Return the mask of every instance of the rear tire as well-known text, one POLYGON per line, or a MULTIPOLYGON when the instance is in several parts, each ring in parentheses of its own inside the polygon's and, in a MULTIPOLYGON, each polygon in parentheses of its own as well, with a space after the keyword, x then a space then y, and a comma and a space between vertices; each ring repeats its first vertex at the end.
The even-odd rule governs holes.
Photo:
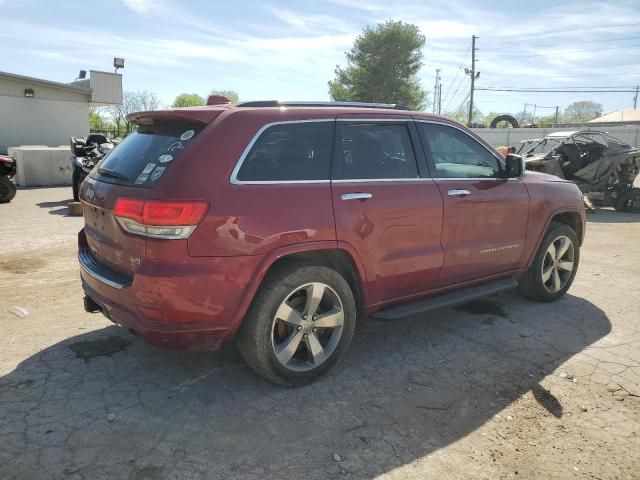
POLYGON ((237 337, 237 341, 241 354, 252 369, 267 380, 284 386, 297 386, 309 383, 323 375, 339 361, 350 345, 356 324, 356 305, 353 293, 346 280, 335 270, 322 266, 296 262, 278 268, 267 276, 255 297, 237 337))
POLYGON ((614 208, 618 211, 625 212, 640 213, 640 188, 634 188, 624 194, 616 200, 614 204, 614 208))
POLYGON ((575 231, 565 224, 552 222, 540 245, 532 263, 526 273, 519 280, 518 288, 523 295, 534 300, 542 302, 552 302, 563 296, 570 287, 575 277, 579 263, 580 251, 579 241, 575 231))
POLYGON ((7 203, 11 201, 15 197, 16 193, 16 187, 14 183, 8 178, 3 175, 0 179, 0 203, 7 203))

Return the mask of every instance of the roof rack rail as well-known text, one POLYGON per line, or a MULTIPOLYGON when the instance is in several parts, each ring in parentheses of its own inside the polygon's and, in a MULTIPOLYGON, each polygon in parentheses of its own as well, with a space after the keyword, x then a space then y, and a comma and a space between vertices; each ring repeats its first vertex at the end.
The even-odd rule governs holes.
POLYGON ((238 107, 341 107, 364 108, 374 108, 400 110, 412 110, 408 106, 400 104, 372 103, 352 102, 329 102, 289 101, 267 100, 265 101, 246 101, 235 104, 238 107))

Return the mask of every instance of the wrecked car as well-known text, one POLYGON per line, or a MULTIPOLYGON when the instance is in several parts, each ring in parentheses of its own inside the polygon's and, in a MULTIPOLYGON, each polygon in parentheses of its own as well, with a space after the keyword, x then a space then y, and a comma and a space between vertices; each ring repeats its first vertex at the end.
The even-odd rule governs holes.
POLYGON ((526 169, 547 173, 575 182, 591 203, 607 206, 613 206, 616 210, 640 213, 640 188, 633 188, 640 166, 640 149, 632 146, 604 132, 592 130, 553 132, 543 138, 524 140, 517 153, 525 159, 526 169))
POLYGON ((78 201, 78 194, 80 185, 98 162, 112 150, 120 141, 111 139, 102 134, 92 133, 85 139, 84 137, 70 137, 71 159, 73 172, 72 177, 72 189, 74 201, 78 201))

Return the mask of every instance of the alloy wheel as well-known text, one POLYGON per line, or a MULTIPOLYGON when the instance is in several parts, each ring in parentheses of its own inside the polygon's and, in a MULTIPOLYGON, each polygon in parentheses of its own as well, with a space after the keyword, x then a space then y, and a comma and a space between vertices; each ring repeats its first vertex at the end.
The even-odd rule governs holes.
POLYGON ((342 333, 344 322, 344 311, 341 299, 331 287, 323 283, 313 282, 299 287, 292 291, 279 306, 273 319, 271 335, 272 347, 276 357, 280 363, 288 369, 296 371, 306 371, 314 369, 331 357, 339 343, 342 333))
POLYGON ((558 292, 566 285, 570 278, 575 267, 575 250, 572 240, 565 236, 560 236, 551 242, 543 258, 542 275, 542 281, 546 290, 552 293, 558 292))

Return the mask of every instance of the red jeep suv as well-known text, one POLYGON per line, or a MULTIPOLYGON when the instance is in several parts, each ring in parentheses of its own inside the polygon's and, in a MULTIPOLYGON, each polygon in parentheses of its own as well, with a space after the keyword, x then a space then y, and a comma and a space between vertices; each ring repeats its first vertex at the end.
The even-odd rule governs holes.
POLYGON ((518 286, 523 295, 541 301, 552 301, 564 295, 575 277, 586 222, 581 194, 574 184, 549 175, 524 171, 520 157, 511 155, 504 159, 475 133, 447 119, 384 104, 247 102, 130 114, 129 119, 139 127, 97 165, 80 187, 85 226, 79 234, 79 257, 86 311, 99 312, 152 344, 168 348, 217 349, 235 338, 245 359, 254 370, 273 382, 294 386, 312 381, 330 369, 348 349, 358 318, 396 319, 518 286))

